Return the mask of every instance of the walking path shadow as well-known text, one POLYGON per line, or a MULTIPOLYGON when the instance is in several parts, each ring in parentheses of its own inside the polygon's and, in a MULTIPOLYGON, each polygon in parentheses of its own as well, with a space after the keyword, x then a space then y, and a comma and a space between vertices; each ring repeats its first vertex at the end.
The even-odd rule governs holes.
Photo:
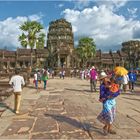
POLYGON ((65 88, 65 90, 73 91, 84 92, 92 92, 89 90, 84 90, 74 89, 70 88, 69 90, 69 88, 65 88))
POLYGON ((94 131, 102 135, 104 135, 104 133, 98 128, 88 123, 82 122, 77 121, 76 119, 70 118, 66 116, 59 115, 49 114, 43 114, 47 117, 51 117, 57 121, 60 122, 65 122, 75 127, 83 130, 87 132, 88 133, 90 133, 90 131, 94 131))

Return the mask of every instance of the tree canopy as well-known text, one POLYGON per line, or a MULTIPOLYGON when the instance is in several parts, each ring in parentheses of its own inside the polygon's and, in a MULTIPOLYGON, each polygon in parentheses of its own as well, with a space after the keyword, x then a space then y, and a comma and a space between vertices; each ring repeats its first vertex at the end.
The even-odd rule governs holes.
POLYGON ((24 48, 30 47, 31 51, 31 67, 32 65, 32 49, 37 49, 44 48, 45 42, 45 35, 42 31, 43 27, 39 22, 35 21, 27 21, 23 23, 20 27, 21 31, 22 29, 22 33, 19 37, 19 40, 21 44, 24 48))
POLYGON ((79 41, 78 46, 76 49, 76 53, 81 60, 82 64, 82 65, 86 65, 87 61, 91 58, 94 57, 94 56, 96 52, 96 47, 95 43, 93 39, 88 37, 83 37, 85 38, 81 38, 79 41))
POLYGON ((43 28, 43 27, 39 22, 35 21, 27 21, 23 23, 20 27, 20 28, 23 32, 22 33, 19 37, 19 40, 21 44, 24 48, 27 48, 28 45, 31 49, 36 48, 36 49, 43 48, 45 43, 45 34, 41 31, 43 28))

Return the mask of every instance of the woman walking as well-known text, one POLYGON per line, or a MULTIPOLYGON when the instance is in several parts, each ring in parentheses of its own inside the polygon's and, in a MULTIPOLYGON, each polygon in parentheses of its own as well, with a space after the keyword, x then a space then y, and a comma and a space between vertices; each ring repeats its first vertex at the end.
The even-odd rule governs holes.
POLYGON ((108 80, 106 73, 102 73, 104 74, 101 74, 100 79, 102 81, 100 87, 100 96, 99 101, 102 102, 103 106, 102 112, 101 112, 97 118, 100 122, 104 124, 104 125, 103 129, 104 133, 116 134, 116 132, 112 129, 112 125, 114 121, 115 117, 116 109, 116 104, 115 97, 117 97, 120 93, 119 91, 112 94, 109 89, 108 86, 109 82, 109 78, 108 80))
POLYGON ((47 69, 45 69, 42 76, 42 80, 44 83, 44 90, 46 90, 48 77, 48 73, 47 69))

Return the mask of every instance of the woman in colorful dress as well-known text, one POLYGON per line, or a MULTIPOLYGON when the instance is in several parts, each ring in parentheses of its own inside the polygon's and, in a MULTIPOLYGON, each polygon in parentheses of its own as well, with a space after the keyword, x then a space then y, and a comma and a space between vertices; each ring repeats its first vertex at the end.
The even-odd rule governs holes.
POLYGON ((117 97, 120 93, 119 91, 112 94, 107 86, 109 81, 108 77, 107 77, 106 73, 102 73, 104 74, 101 74, 100 79, 102 81, 100 87, 100 96, 99 101, 102 102, 103 106, 103 109, 101 113, 99 114, 97 118, 100 122, 104 124, 103 130, 105 134, 109 133, 111 134, 115 134, 117 133, 113 130, 112 129, 112 125, 114 121, 116 112, 116 104, 115 97, 117 97))
POLYGON ((45 69, 42 76, 42 80, 44 83, 44 90, 46 90, 48 78, 49 77, 48 74, 49 76, 47 69, 45 69))

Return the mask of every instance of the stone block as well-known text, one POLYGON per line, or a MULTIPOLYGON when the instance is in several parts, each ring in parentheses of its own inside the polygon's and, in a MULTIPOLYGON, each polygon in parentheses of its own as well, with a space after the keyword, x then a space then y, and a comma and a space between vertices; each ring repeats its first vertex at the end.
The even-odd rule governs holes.
POLYGON ((39 117, 36 122, 33 130, 33 133, 38 132, 49 132, 47 133, 55 132, 59 132, 58 126, 57 125, 56 120, 50 117, 39 117))
POLYGON ((12 123, 5 131, 2 135, 3 136, 13 135, 21 133, 28 134, 29 131, 32 127, 34 120, 35 119, 17 119, 12 122, 12 123))

